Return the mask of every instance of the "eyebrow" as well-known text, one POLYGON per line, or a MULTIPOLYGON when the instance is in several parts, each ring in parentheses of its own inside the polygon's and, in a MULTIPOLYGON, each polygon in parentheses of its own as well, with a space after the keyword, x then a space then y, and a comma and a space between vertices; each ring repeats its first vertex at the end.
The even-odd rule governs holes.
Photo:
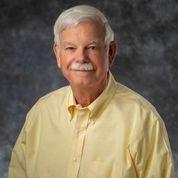
MULTIPOLYGON (((98 40, 93 40, 86 45, 89 46, 87 45, 98 44, 102 43, 98 40)), ((71 42, 67 41, 63 41, 63 46, 68 45, 76 46, 75 45, 75 44, 71 42)))
POLYGON ((98 44, 102 43, 98 40, 93 40, 95 41, 90 41, 92 42, 88 43, 88 45, 94 44, 98 44))
POLYGON ((63 45, 76 45, 70 42, 65 41, 64 40, 63 45))

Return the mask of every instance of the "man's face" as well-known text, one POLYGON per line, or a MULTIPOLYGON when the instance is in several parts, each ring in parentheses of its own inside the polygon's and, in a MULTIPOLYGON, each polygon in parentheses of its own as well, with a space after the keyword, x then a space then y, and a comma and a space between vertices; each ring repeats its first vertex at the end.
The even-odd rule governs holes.
POLYGON ((87 22, 82 22, 75 26, 70 27, 64 30, 60 35, 61 39, 60 47, 55 44, 54 49, 56 56, 58 65, 61 69, 64 75, 67 79, 72 87, 87 88, 92 88, 92 87, 96 88, 96 86, 101 87, 107 83, 107 75, 110 64, 111 65, 113 58, 113 54, 111 57, 109 54, 109 47, 106 46, 104 41, 105 39, 105 32, 104 27, 100 24, 96 22, 89 21, 87 22))

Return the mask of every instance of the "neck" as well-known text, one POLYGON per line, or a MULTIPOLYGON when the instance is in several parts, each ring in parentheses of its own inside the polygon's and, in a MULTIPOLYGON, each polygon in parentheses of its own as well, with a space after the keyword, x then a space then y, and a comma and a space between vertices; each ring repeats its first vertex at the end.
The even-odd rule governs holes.
POLYGON ((102 85, 96 85, 90 88, 86 88, 78 87, 71 86, 73 93, 76 103, 81 105, 83 107, 88 106, 90 104, 102 93, 106 86, 108 82, 108 78, 105 83, 101 86, 102 85))

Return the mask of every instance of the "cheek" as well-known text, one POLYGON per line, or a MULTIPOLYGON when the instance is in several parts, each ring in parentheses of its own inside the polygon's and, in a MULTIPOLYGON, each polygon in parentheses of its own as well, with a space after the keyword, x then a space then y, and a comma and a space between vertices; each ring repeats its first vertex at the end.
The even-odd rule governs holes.
POLYGON ((97 64, 103 67, 108 65, 108 60, 107 56, 103 54, 104 55, 101 55, 97 56, 96 60, 96 64, 97 64))
POLYGON ((64 55, 61 54, 60 59, 60 63, 61 67, 66 68, 67 68, 70 63, 71 60, 70 59, 68 56, 64 55))
POLYGON ((106 61, 102 60, 106 58, 106 54, 102 52, 95 52, 97 53, 92 53, 87 56, 92 60, 100 63, 104 63, 106 61))

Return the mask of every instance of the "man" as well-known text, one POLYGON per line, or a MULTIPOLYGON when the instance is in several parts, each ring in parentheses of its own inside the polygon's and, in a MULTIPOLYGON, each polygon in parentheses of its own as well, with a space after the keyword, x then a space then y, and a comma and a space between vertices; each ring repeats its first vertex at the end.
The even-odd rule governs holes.
POLYGON ((9 170, 9 178, 138 178, 170 178, 174 177, 173 163, 171 151, 164 123, 152 105, 139 95, 126 87, 116 82, 109 70, 113 62, 116 51, 116 44, 114 41, 114 36, 106 18, 100 11, 90 6, 83 5, 74 7, 63 12, 56 21, 54 28, 55 41, 54 46, 54 50, 58 65, 69 82, 70 86, 64 87, 49 94, 41 98, 33 107, 27 115, 26 121, 13 150, 9 170))

